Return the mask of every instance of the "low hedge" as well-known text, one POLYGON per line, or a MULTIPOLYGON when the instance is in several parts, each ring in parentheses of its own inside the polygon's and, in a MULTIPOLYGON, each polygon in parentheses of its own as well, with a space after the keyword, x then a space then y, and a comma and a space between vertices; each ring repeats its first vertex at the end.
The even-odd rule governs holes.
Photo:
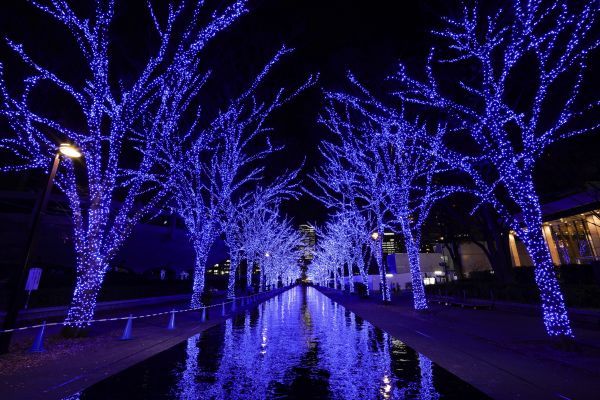
MULTIPOLYGON (((516 282, 508 284, 499 283, 492 280, 485 281, 470 279, 464 279, 458 281, 426 286, 427 292, 432 295, 438 295, 462 298, 476 298, 534 304, 539 303, 539 293, 536 285, 516 282)), ((561 286, 568 306, 580 308, 600 308, 600 286, 596 284, 576 284, 562 283, 561 286)))

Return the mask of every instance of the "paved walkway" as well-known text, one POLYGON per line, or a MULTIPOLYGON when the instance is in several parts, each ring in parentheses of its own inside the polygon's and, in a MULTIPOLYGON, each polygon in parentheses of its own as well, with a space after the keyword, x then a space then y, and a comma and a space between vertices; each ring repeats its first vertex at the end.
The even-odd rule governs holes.
POLYGON ((600 330, 575 328, 576 348, 568 352, 546 337, 541 317, 489 310, 473 310, 433 305, 428 313, 417 313, 413 311, 410 296, 396 296, 391 305, 382 305, 374 293, 371 299, 363 299, 336 290, 319 288, 325 294, 351 311, 430 358, 439 365, 476 387, 493 398, 504 399, 598 399, 600 395, 600 330))
MULTIPOLYGON (((47 328, 44 345, 47 351, 33 354, 26 352, 33 340, 34 331, 26 331, 16 335, 11 353, 0 356, 0 399, 42 399, 62 399, 156 354, 169 348, 202 331, 222 322, 231 315, 229 304, 226 317, 222 317, 222 310, 220 306, 209 309, 207 322, 200 322, 202 314, 198 311, 176 314, 176 330, 167 330, 169 315, 134 320, 132 332, 134 340, 120 341, 126 321, 98 323, 93 326, 89 337, 76 339, 65 339, 60 336, 60 326, 47 328)), ((282 289, 262 294, 261 302, 280 293, 282 289)), ((163 311, 167 305, 158 308, 144 309, 145 313, 163 311)), ((256 306, 258 302, 244 307, 240 306, 238 301, 237 312, 256 306)))

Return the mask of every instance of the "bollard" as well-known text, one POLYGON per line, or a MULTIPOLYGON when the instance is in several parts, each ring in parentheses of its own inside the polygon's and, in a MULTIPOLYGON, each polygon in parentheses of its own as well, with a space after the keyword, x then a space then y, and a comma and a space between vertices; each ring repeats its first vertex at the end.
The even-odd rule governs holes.
POLYGON ((132 316, 131 313, 128 319, 122 336, 120 340, 130 340, 133 338, 132 335, 132 316))
POLYGON ((236 308, 236 299, 233 299, 232 301, 231 312, 235 312, 236 308))
POLYGON ((172 309, 171 314, 167 328, 169 330, 174 330, 175 328, 175 310, 173 310, 172 309))
POLYGON ((222 316, 224 317, 226 315, 225 304, 226 303, 222 303, 222 316))
POLYGON ((244 307, 245 305, 245 298, 242 298, 241 301, 241 306, 244 307))
POLYGON ((206 307, 203 307, 201 317, 201 322, 205 322, 206 320, 206 307))
POLYGON ((33 343, 29 351, 30 352, 35 353, 40 352, 44 352, 45 350, 43 346, 43 342, 44 336, 45 331, 46 321, 43 321, 43 323, 39 330, 33 343))

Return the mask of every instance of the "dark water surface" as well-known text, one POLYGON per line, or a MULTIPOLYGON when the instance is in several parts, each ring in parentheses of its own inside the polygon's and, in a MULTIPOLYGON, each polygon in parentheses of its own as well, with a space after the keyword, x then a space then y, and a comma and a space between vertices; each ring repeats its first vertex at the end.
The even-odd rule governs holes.
POLYGON ((98 383, 71 397, 75 399, 347 399, 472 399, 486 398, 482 393, 391 336, 368 323, 312 288, 296 287, 256 307, 203 332, 174 347, 98 383))

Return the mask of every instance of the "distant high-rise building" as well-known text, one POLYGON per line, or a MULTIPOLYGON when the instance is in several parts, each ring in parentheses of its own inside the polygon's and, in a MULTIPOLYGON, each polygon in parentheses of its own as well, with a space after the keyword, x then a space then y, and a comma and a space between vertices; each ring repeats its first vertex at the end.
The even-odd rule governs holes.
POLYGON ((305 261, 309 261, 313 259, 314 255, 314 251, 316 242, 316 235, 314 227, 306 224, 299 225, 300 232, 304 235, 302 247, 303 253, 303 257, 305 261))
POLYGON ((398 235, 392 232, 385 232, 383 238, 382 247, 383 253, 388 255, 391 254, 401 253, 403 252, 401 240, 400 242, 398 235))

